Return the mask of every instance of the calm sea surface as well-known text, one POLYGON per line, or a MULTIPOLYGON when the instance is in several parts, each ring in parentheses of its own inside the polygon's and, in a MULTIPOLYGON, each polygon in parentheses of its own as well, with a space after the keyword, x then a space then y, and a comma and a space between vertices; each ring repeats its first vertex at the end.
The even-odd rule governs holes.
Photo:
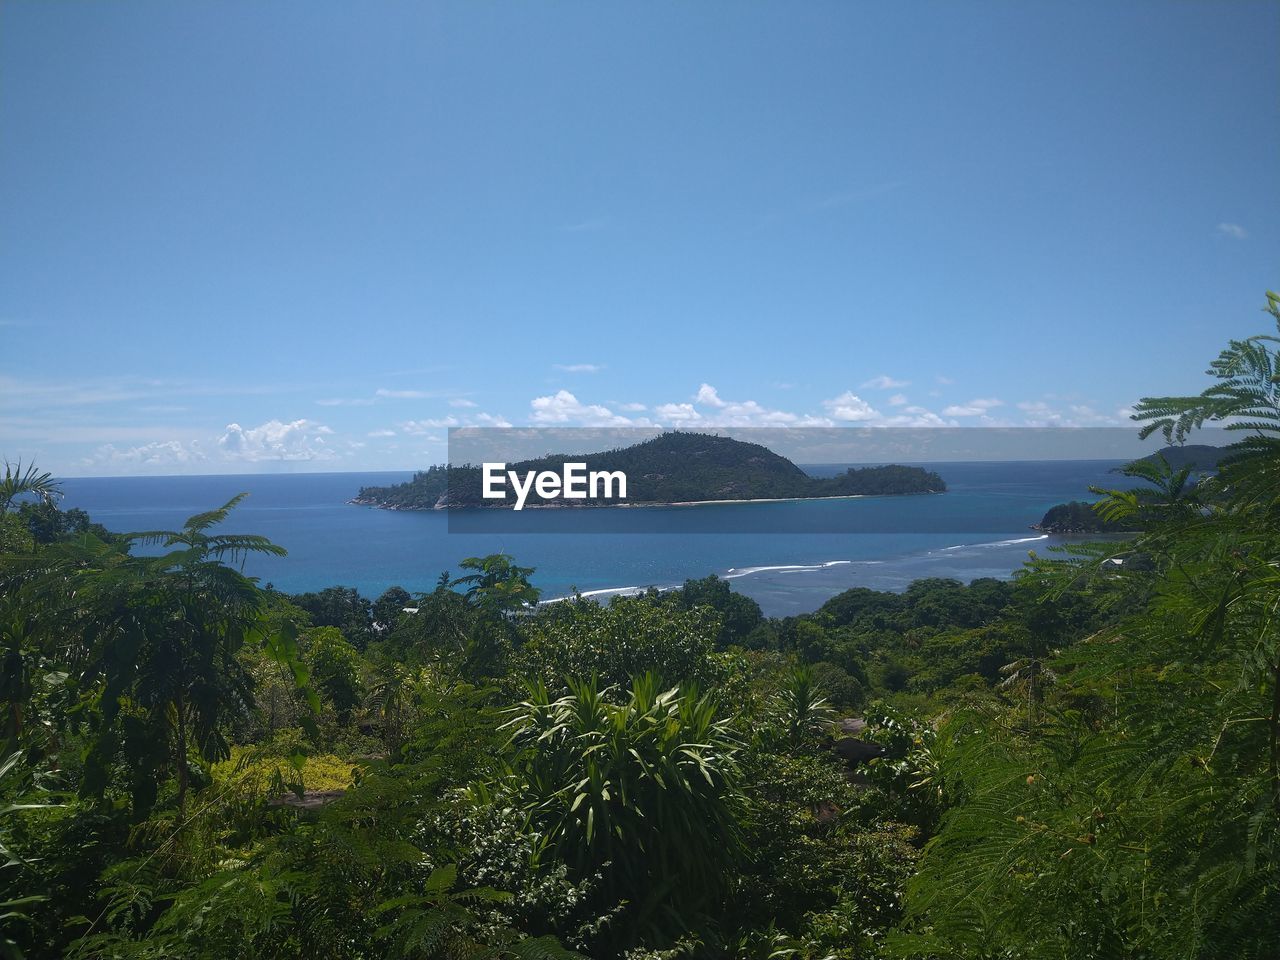
MULTIPOLYGON (((713 510, 715 531, 695 534, 592 532, 605 509, 573 511, 581 520, 581 533, 450 532, 441 512, 393 512, 346 504, 363 485, 382 485, 409 479, 410 473, 291 474, 149 478, 75 478, 64 481, 64 507, 81 507, 114 532, 177 528, 190 515, 216 507, 242 491, 250 494, 225 524, 225 531, 262 534, 289 550, 288 558, 252 558, 245 571, 290 593, 336 585, 353 586, 373 598, 394 583, 413 591, 430 589, 443 571, 455 571, 462 558, 499 552, 512 553, 520 564, 537 568, 533 580, 546 597, 649 586, 669 586, 713 573, 730 578, 734 588, 758 600, 767 614, 784 615, 813 610, 832 595, 855 585, 896 591, 923 577, 1007 577, 1027 558, 1028 550, 1043 551, 1067 538, 1040 535, 1029 529, 1052 504, 1089 497, 1089 485, 1118 486, 1124 481, 1111 471, 1116 461, 1041 461, 1028 462, 932 464, 950 487, 946 495, 630 510, 645 529, 678 530, 687 510, 713 510), (835 510, 900 511, 909 533, 788 534, 768 532, 786 510, 814 511, 815 518, 836 518, 835 510), (935 524, 953 533, 927 532, 935 524)), ((843 466, 806 467, 813 474, 830 474, 843 466)))

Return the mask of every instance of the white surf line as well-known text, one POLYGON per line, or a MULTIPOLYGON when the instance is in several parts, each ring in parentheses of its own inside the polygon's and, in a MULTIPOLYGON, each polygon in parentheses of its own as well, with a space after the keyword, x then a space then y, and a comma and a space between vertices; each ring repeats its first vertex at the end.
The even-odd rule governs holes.
POLYGON ((816 564, 797 564, 758 566, 739 569, 731 567, 720 579, 732 579, 767 572, 795 572, 816 571, 839 565, 851 564, 856 562, 863 563, 878 563, 883 561, 868 561, 835 560, 816 564))
POLYGON ((655 588, 661 592, 677 588, 668 586, 646 585, 648 586, 629 586, 598 589, 560 596, 539 601, 537 605, 546 605, 573 600, 577 598, 588 598, 600 596, 621 596, 636 595, 655 588))
POLYGON ((894 496, 892 493, 887 495, 838 495, 815 497, 757 498, 741 499, 725 499, 669 502, 621 502, 608 505, 623 508, 687 507, 714 505, 728 505, 752 503, 772 503, 860 499, 881 496, 894 496))
POLYGON ((1017 544, 1042 541, 1049 538, 1049 533, 1036 536, 995 541, 988 541, 966 544, 955 545, 942 548, 938 552, 942 552, 973 548, 988 548, 1017 545, 1017 544))
MULTIPOLYGON (((840 565, 873 565, 886 563, 882 560, 833 560, 815 564, 796 564, 759 566, 744 568, 730 568, 725 573, 716 575, 721 579, 728 580, 768 572, 813 572, 840 565)), ((539 601, 539 605, 543 605, 567 601, 577 597, 586 598, 604 596, 636 595, 652 589, 662 592, 680 589, 684 584, 664 585, 651 584, 644 586, 629 586, 599 589, 551 598, 539 601)))

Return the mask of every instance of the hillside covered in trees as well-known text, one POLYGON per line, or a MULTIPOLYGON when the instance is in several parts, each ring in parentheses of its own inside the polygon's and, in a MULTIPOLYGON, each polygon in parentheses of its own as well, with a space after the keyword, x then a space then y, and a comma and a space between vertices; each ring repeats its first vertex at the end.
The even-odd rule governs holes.
MULTIPOLYGON (((736 500, 943 493, 947 486, 938 474, 918 467, 890 465, 850 469, 832 478, 813 478, 787 459, 758 444, 707 434, 675 431, 622 449, 578 456, 554 455, 507 465, 522 476, 528 472, 559 471, 566 461, 585 463, 587 471, 622 471, 628 479, 627 503, 660 504, 736 500)), ((351 503, 401 510, 409 510, 503 506, 505 502, 483 499, 481 467, 472 465, 438 465, 419 473, 406 483, 385 487, 363 487, 351 503)), ((568 500, 560 498, 540 503, 587 506, 616 505, 617 499, 568 500)))
MULTIPOLYGON (((237 501, 190 518, 181 529, 105 537, 89 518, 57 515, 57 481, 37 470, 7 467, 0 481, 0 956, 39 958, 522 958, 802 960, 1098 960, 1270 960, 1280 942, 1280 403, 1275 386, 1280 336, 1231 342, 1213 367, 1216 382, 1200 396, 1147 398, 1136 406, 1142 429, 1178 443, 1207 421, 1238 434, 1214 476, 1139 461, 1128 468, 1140 487, 1106 494, 1100 514, 1139 527, 1133 537, 1033 558, 1012 582, 921 580, 899 594, 850 589, 809 615, 772 620, 716 577, 603 605, 584 598, 540 606, 528 570, 506 555, 466 558, 430 592, 366 598, 342 586, 291 598, 242 575, 237 560, 252 552, 283 552, 264 538, 219 532, 237 501)), ((1267 304, 1280 326, 1280 295, 1267 304)))
MULTIPOLYGON (((1226 452, 1222 448, 1201 444, 1179 444, 1167 446, 1116 471, 1125 475, 1150 480, 1161 486, 1187 487, 1197 477, 1215 473, 1226 452)), ((1033 528, 1047 533, 1064 534, 1114 533, 1131 532, 1140 528, 1141 513, 1119 516, 1111 509, 1107 500, 1073 501, 1051 507, 1033 528)), ((1141 488, 1134 495, 1139 498, 1147 497, 1148 493, 1141 488)), ((1105 490, 1093 489, 1096 494, 1105 494, 1105 490)), ((1159 497, 1164 492, 1157 490, 1159 497)))

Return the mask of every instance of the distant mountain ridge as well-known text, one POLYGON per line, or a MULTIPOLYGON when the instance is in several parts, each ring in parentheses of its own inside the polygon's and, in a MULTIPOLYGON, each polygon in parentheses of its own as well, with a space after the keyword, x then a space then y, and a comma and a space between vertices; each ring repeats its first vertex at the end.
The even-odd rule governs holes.
MULTIPOLYGON (((892 465, 851 469, 832 478, 812 478, 794 463, 761 445, 719 436, 681 431, 666 433, 629 447, 584 455, 553 455, 506 465, 522 475, 530 471, 559 471, 565 462, 585 463, 587 471, 623 471, 629 483, 626 503, 651 505, 695 502, 941 493, 947 488, 940 475, 919 467, 892 465)), ((416 510, 509 506, 510 502, 487 500, 482 495, 482 471, 478 465, 437 465, 415 475, 410 481, 390 486, 362 488, 351 503, 396 510, 416 510)), ((595 506, 618 505, 616 499, 537 500, 541 506, 595 506)))

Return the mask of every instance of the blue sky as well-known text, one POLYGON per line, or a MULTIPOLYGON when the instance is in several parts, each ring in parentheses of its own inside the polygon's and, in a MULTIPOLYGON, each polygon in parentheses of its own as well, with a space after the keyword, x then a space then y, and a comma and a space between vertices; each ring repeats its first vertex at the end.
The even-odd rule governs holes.
POLYGON ((5 0, 0 22, 0 457, 31 459, 63 475, 412 468, 440 459, 450 424, 1117 424, 1137 396, 1201 389, 1205 367, 1227 338, 1264 331, 1263 291, 1278 286, 1280 3, 591 3, 57 2, 5 0))

